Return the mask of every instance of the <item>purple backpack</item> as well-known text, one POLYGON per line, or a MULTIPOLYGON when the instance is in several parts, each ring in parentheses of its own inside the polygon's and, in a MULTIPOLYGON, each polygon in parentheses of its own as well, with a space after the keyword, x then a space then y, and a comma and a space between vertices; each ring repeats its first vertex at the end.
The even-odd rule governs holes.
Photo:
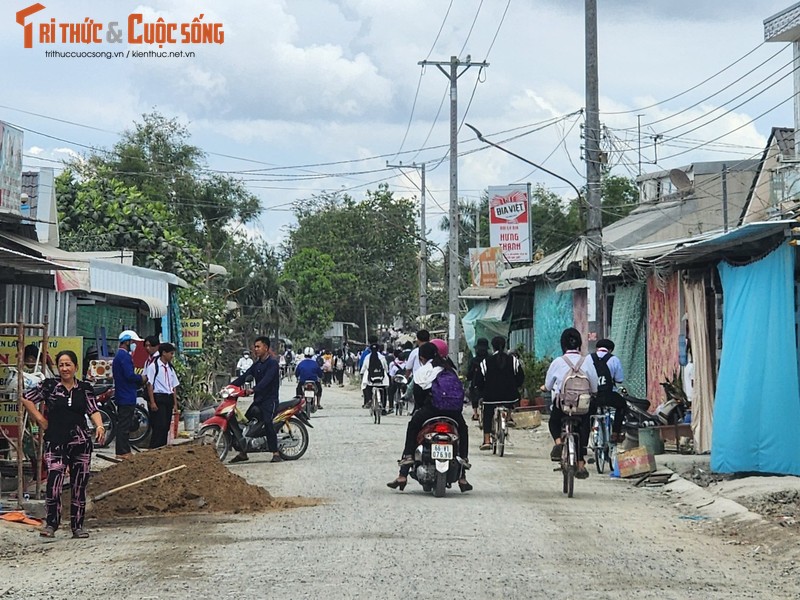
POLYGON ((432 403, 435 409, 450 411, 462 410, 465 396, 463 385, 457 375, 452 370, 443 370, 436 378, 432 385, 432 403))

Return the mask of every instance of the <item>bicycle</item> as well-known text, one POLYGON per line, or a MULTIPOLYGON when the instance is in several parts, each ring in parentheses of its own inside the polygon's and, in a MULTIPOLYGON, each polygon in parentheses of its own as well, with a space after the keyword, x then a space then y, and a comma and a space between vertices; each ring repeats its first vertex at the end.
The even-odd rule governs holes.
POLYGON ((569 498, 573 498, 574 486, 574 481, 578 468, 580 445, 579 431, 581 426, 581 417, 589 412, 592 397, 588 394, 581 394, 574 404, 561 403, 561 409, 564 414, 561 433, 562 447, 562 453, 559 467, 554 470, 561 470, 563 475, 563 493, 567 494, 569 498))
POLYGON ((508 419, 508 407, 500 405, 495 408, 492 423, 492 432, 491 436, 492 442, 492 450, 493 454, 499 454, 500 457, 503 457, 505 444, 508 434, 508 429, 507 425, 508 419))
POLYGON ((370 411, 373 416, 374 422, 376 424, 380 424, 383 407, 385 403, 385 397, 386 391, 383 386, 373 386, 372 391, 372 400, 370 408, 370 411))
POLYGON ((612 456, 615 446, 611 439, 611 427, 614 416, 614 408, 603 406, 599 408, 599 412, 591 417, 592 446, 594 451, 594 458, 595 464, 598 474, 603 474, 606 462, 612 468, 612 456))
POLYGON ((400 374, 394 376, 393 380, 396 385, 394 403, 395 415, 402 416, 404 410, 407 410, 405 398, 406 389, 407 389, 408 382, 405 376, 400 374))

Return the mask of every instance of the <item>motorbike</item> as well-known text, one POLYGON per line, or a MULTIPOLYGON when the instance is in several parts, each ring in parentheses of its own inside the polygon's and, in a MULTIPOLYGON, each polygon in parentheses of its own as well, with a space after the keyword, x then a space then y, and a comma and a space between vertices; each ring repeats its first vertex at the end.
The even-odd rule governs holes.
MULTIPOLYGON (((93 387, 95 394, 97 406, 105 429, 105 437, 101 447, 108 447, 116 436, 117 428, 117 405, 114 395, 114 387, 106 384, 95 384, 93 387)), ((142 444, 150 434, 152 429, 149 419, 149 414, 142 396, 137 396, 137 403, 135 407, 129 432, 129 439, 131 444, 136 445, 142 444)), ((94 425, 90 423, 90 428, 94 430, 94 425)))
POLYGON ((408 474, 421 484, 425 492, 433 491, 435 497, 443 497, 447 488, 459 480, 465 463, 458 454, 459 444, 458 427, 455 421, 447 417, 440 416, 431 418, 424 422, 417 438, 418 445, 414 454, 414 463, 408 474))
POLYGON ((683 422, 688 406, 688 401, 683 392, 669 381, 660 383, 667 395, 667 401, 654 412, 650 412, 650 400, 638 398, 630 395, 624 387, 620 389, 620 393, 626 401, 627 410, 623 427, 627 438, 634 442, 638 441, 638 432, 640 428, 670 425, 683 422))
POLYGON ((305 407, 304 411, 307 419, 310 419, 312 413, 316 412, 320 402, 319 391, 317 387, 317 382, 313 380, 307 380, 302 383, 302 394, 305 401, 305 407))
MULTIPOLYGON (((238 399, 245 396, 245 391, 238 386, 228 385, 220 391, 221 401, 210 418, 203 422, 197 436, 202 442, 213 446, 219 459, 223 462, 231 449, 248 452, 268 452, 266 434, 266 425, 253 405, 244 414, 238 406, 238 399), (240 446, 242 439, 245 447, 240 446)), ((278 452, 284 460, 296 460, 303 456, 309 445, 308 428, 313 428, 305 415, 304 409, 306 402, 304 397, 299 397, 278 404, 275 416, 270 426, 274 427, 278 438, 278 452)))

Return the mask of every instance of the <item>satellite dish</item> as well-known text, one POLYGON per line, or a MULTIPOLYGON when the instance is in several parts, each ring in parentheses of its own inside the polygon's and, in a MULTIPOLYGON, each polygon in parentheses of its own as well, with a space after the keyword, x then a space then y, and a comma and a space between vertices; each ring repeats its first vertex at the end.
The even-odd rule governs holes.
POLYGON ((669 177, 672 183, 678 191, 682 193, 690 191, 694 185, 685 172, 680 169, 671 169, 669 172, 669 177))

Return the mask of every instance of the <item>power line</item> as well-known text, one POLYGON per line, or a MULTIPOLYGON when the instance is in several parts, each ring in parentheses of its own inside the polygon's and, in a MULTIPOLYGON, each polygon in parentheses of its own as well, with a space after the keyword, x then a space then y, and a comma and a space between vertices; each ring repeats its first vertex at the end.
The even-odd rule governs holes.
MULTIPOLYGON (((708 82, 714 79, 734 66, 755 52, 763 46, 766 42, 762 42, 754 48, 732 63, 708 77, 699 83, 685 90, 665 99, 646 106, 640 107, 633 109, 621 111, 601 111, 601 114, 609 115, 628 114, 640 112, 664 104, 680 97, 698 88, 708 82)), ((783 47, 779 52, 785 51, 783 47)))

